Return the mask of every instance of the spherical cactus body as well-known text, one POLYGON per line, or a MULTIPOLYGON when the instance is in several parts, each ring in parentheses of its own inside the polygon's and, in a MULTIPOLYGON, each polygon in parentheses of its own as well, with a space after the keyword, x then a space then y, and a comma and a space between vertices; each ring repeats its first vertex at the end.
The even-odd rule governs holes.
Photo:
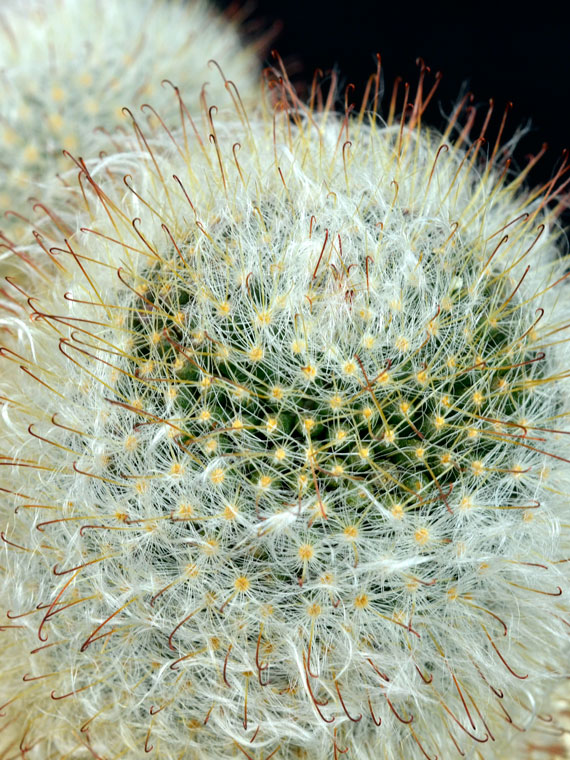
POLYGON ((556 221, 558 176, 534 193, 506 165, 508 151, 458 128, 460 104, 443 135, 424 128, 422 89, 401 118, 376 116, 377 73, 360 113, 334 114, 330 99, 314 91, 310 107, 301 104, 282 73, 262 107, 245 112, 236 96, 234 117, 221 119, 207 103, 202 115, 185 111, 178 132, 135 125, 118 153, 98 171, 77 160, 85 195, 84 216, 76 233, 34 256, 38 286, 11 281, 2 377, 3 577, 6 703, 0 711, 21 730, 7 757, 24 747, 31 758, 252 758, 371 759, 498 758, 515 736, 528 728, 567 665, 568 383, 568 288, 556 221))

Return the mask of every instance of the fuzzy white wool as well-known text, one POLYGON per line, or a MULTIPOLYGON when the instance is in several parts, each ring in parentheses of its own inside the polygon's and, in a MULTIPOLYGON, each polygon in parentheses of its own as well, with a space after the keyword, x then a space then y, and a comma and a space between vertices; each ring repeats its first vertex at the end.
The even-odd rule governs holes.
POLYGON ((140 758, 149 747, 161 758, 329 758, 340 756, 362 760, 456 756, 496 758, 518 730, 527 728, 567 665, 567 538, 570 447, 565 422, 569 412, 567 326, 570 319, 566 270, 549 210, 498 169, 476 163, 446 135, 326 114, 277 112, 206 124, 197 138, 188 127, 175 146, 160 130, 148 134, 152 157, 140 139, 123 143, 111 172, 86 177, 91 218, 55 257, 60 267, 51 290, 30 301, 20 298, 12 333, 32 314, 22 355, 5 352, 3 380, 4 595, 20 627, 3 632, 19 654, 47 646, 13 668, 5 713, 34 715, 25 737, 30 760, 51 747, 63 755, 140 758), (121 173, 128 162, 133 192, 125 191, 121 173), (23 667, 37 679, 20 683, 23 667))

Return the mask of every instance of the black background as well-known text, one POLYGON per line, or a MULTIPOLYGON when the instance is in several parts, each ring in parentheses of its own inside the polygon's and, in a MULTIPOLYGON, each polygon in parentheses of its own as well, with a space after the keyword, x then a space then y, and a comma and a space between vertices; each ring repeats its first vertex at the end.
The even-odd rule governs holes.
MULTIPOLYGON (((531 129, 520 141, 513 155, 518 166, 526 164, 526 156, 537 153, 545 141, 550 148, 530 176, 531 185, 547 181, 559 165, 563 148, 570 147, 570 14, 548 15, 551 7, 546 3, 535 5, 531 11, 519 11, 500 16, 492 4, 470 5, 462 17, 435 6, 365 0, 326 2, 322 0, 254 0, 246 25, 261 31, 280 21, 281 29, 271 44, 282 55, 293 80, 310 82, 317 66, 326 71, 335 67, 340 76, 341 94, 349 82, 357 85, 351 100, 359 104, 368 77, 375 69, 377 52, 381 54, 384 80, 384 107, 388 105, 394 79, 399 75, 410 82, 412 92, 418 77, 417 57, 422 57, 433 72, 442 71, 442 79, 425 121, 442 129, 461 92, 472 91, 480 115, 477 124, 481 124, 491 97, 495 103, 493 122, 487 137, 494 140, 506 103, 514 103, 504 133, 507 140, 518 126, 530 123, 531 129)), ((230 0, 216 0, 219 7, 226 8, 231 5, 230 0)), ((268 50, 265 62, 272 63, 268 50)))

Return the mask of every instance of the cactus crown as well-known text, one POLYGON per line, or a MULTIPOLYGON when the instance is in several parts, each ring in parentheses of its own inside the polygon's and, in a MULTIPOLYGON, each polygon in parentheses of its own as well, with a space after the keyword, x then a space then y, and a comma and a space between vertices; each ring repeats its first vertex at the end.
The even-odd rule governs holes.
MULTIPOLYGON (((103 172, 81 163, 89 223, 52 253, 58 287, 18 306, 34 318, 25 329, 30 353, 3 352, 27 374, 23 392, 10 374, 5 382, 9 491, 17 509, 6 535, 8 575, 15 583, 23 627, 13 634, 30 649, 41 647, 34 686, 14 698, 22 703, 48 689, 57 715, 56 740, 62 752, 80 744, 100 754, 154 749, 160 758, 301 757, 379 757, 431 757, 478 746, 482 758, 513 720, 524 726, 534 712, 526 683, 538 701, 563 661, 562 572, 557 547, 568 449, 561 419, 567 414, 565 264, 556 247, 554 184, 536 195, 521 191, 524 175, 509 176, 498 148, 482 163, 480 141, 452 138, 457 112, 442 137, 420 125, 425 105, 420 85, 414 107, 400 122, 367 114, 338 116, 326 104, 308 108, 298 102, 284 75, 272 83, 273 105, 247 115, 235 96, 236 117, 216 120, 214 109, 204 111, 205 135, 186 114, 180 134, 134 128, 135 137, 103 172)), ((30 728, 30 741, 46 729, 40 718, 30 728)))

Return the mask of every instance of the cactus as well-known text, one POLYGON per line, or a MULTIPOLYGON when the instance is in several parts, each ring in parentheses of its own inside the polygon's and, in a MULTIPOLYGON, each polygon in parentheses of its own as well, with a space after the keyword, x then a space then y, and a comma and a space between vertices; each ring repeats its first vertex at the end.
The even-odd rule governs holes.
MULTIPOLYGON (((0 194, 0 213, 10 210, 27 217, 27 196, 46 202, 54 187, 53 176, 69 167, 69 161, 62 155, 64 149, 78 155, 96 156, 100 150, 114 150, 98 129, 112 131, 127 124, 123 107, 137 109, 142 104, 151 102, 168 124, 177 118, 176 102, 162 79, 173 80, 184 89, 189 106, 197 103, 204 83, 208 79, 207 92, 218 99, 220 95, 220 76, 207 64, 210 58, 216 58, 230 75, 238 78, 245 96, 257 91, 259 64, 254 46, 243 47, 239 38, 237 25, 215 12, 205 0, 192 0, 185 4, 161 0, 122 0, 118 3, 89 0, 8 0, 0 15, 0 168, 6 176, 0 194)), ((10 240, 20 242, 27 228, 20 216, 8 215, 1 225, 10 240)), ((156 118, 149 108, 146 115, 156 118)))
POLYGON ((567 667, 568 386, 569 295, 557 221, 564 165, 543 189, 524 189, 529 166, 516 175, 508 169, 509 148, 493 138, 489 151, 460 124, 461 102, 442 135, 424 126, 423 68, 416 97, 398 120, 394 103, 384 122, 376 115, 380 71, 373 76, 359 114, 333 112, 334 92, 313 91, 308 107, 299 101, 282 69, 259 108, 246 112, 234 96, 235 115, 221 119, 205 102, 201 120, 183 109, 179 132, 133 122, 133 132, 98 173, 77 160, 86 201, 81 231, 34 257, 38 285, 12 287, 2 370, 3 598, 9 600, 3 627, 5 699, 0 711, 20 732, 1 757, 106 758, 304 758, 497 758, 532 722, 567 667))

